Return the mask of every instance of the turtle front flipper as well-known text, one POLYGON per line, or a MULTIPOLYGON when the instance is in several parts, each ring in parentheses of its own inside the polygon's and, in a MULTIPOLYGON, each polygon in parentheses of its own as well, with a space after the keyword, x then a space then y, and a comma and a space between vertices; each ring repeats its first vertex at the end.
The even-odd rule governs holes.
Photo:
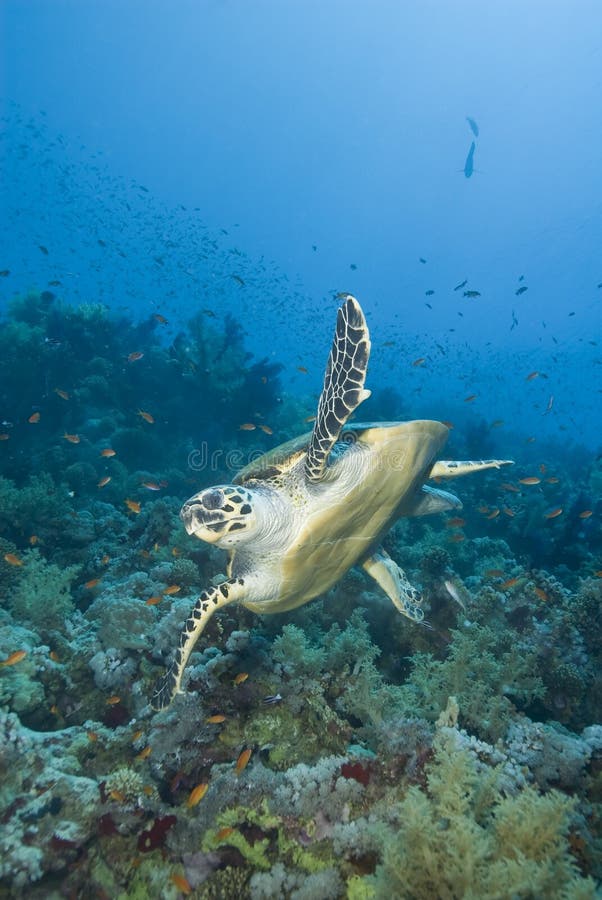
POLYGON ((207 591, 202 592, 185 624, 173 662, 168 670, 156 683, 151 704, 152 708, 157 711, 167 708, 180 690, 183 674, 189 658, 198 639, 214 612, 224 606, 235 601, 244 599, 247 593, 244 578, 228 579, 207 591))
POLYGON ((379 548, 375 553, 363 562, 363 568, 378 584, 389 597, 400 612, 415 622, 420 623, 424 617, 424 611, 419 607, 420 599, 420 594, 410 583, 405 573, 383 549, 379 548))
POLYGON ((502 466, 514 464, 514 460, 465 460, 461 461, 451 460, 439 460, 434 463, 428 477, 432 479, 447 478, 462 476, 474 472, 493 468, 498 469, 502 466))
POLYGON ((314 482, 321 480, 324 474, 330 453, 348 419, 355 410, 371 394, 364 387, 371 345, 366 320, 358 302, 352 295, 347 295, 345 301, 338 311, 336 328, 325 374, 324 383, 318 406, 317 414, 305 462, 305 473, 308 480, 314 482))

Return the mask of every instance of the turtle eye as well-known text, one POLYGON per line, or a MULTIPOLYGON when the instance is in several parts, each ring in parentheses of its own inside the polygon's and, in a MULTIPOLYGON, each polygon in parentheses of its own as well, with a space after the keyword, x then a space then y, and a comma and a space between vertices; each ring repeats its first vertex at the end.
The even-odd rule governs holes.
POLYGON ((219 489, 213 489, 204 493, 201 499, 204 507, 209 510, 221 509, 225 502, 225 496, 223 491, 219 489))

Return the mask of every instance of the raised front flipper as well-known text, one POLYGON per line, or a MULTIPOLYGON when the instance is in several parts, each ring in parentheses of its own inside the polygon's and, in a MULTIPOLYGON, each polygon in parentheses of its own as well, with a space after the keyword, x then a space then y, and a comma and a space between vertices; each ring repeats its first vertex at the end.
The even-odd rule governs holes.
POLYGON ((379 585, 390 598, 401 613, 417 623, 423 622, 424 614, 419 605, 421 599, 419 593, 409 582, 404 572, 381 547, 370 557, 363 562, 363 568, 379 585))
POLYGON ((338 311, 336 329, 326 369, 324 383, 318 406, 317 414, 305 463, 305 473, 308 480, 317 482, 323 477, 330 452, 347 420, 361 402, 371 395, 364 387, 370 349, 369 331, 363 312, 357 300, 348 294, 345 301, 338 311))
POLYGON ((459 477, 477 471, 494 468, 498 469, 502 466, 514 464, 513 460, 484 460, 466 461, 440 460, 434 463, 428 476, 431 479, 459 477))
POLYGON ((185 624, 172 665, 156 683, 151 704, 153 709, 158 710, 165 709, 170 705, 176 694, 181 692, 180 687, 185 667, 198 639, 214 612, 225 605, 244 598, 247 593, 244 578, 227 580, 207 591, 202 592, 185 624))

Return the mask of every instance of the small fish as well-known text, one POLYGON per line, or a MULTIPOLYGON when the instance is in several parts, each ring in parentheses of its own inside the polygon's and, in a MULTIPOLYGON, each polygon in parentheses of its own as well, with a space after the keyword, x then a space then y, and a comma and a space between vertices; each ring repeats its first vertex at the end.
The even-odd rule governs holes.
POLYGON ((527 376, 526 377, 525 381, 531 381, 535 379, 541 374, 537 371, 533 371, 527 376))
POLYGON ((427 262, 427 260, 425 258, 421 257, 419 257, 419 262, 422 264, 426 264, 427 262))
POLYGON ((516 493, 520 493, 520 489, 515 485, 508 483, 501 483, 500 488, 507 491, 516 493))
POLYGON ((412 366, 415 367, 422 366, 425 362, 426 358, 424 357, 419 357, 412 362, 412 366))
POLYGON ((226 717, 224 714, 215 714, 206 718, 206 723, 213 724, 219 724, 225 721, 226 717))
POLYGON ((519 581, 519 577, 513 577, 499 585, 500 589, 505 590, 514 587, 519 581))
POLYGON ((545 474, 546 470, 546 466, 544 463, 540 463, 539 468, 541 474, 545 474))
POLYGON ((252 749, 248 748, 241 752, 237 760, 235 768, 236 774, 240 775, 247 765, 249 761, 252 754, 252 749))
POLYGON ((486 516, 487 520, 491 520, 494 519, 499 516, 500 512, 499 508, 496 508, 493 510, 486 516))
POLYGON ((120 803, 125 803, 126 799, 124 794, 120 790, 114 789, 109 792, 109 797, 113 800, 120 803))
POLYGON ((62 284, 61 280, 55 279, 48 282, 48 286, 61 286, 62 284))
POLYGON ((519 483, 525 485, 536 485, 541 483, 541 478, 534 476, 531 476, 519 479, 519 483))
POLYGON ((143 410, 138 410, 138 415, 142 418, 149 424, 154 424, 155 420, 153 416, 148 412, 143 410))
POLYGON ((98 741, 98 734, 94 731, 87 731, 86 734, 87 737, 90 742, 93 743, 98 741))
POLYGON ((0 270, 0 277, 8 277, 10 274, 10 270, 8 269, 2 269, 4 270, 0 270))
POLYGON ((60 659, 56 651, 52 650, 49 654, 50 659, 55 662, 60 662, 60 659))
POLYGON ((502 511, 509 517, 514 517, 515 513, 511 508, 504 506, 502 511))
POLYGON ((495 419, 491 424, 490 428, 495 428, 500 427, 504 425, 504 420, 502 419, 495 419))
POLYGON ((186 803, 187 808, 192 808, 198 804, 203 798, 207 792, 209 785, 208 783, 200 783, 191 791, 186 803))
POLYGON ((5 441, 10 439, 10 435, 8 433, 4 432, 0 433, 0 441, 5 441))
POLYGON ((233 827, 225 826, 218 830, 215 836, 216 841, 221 841, 233 834, 235 830, 233 827))
POLYGON ((141 502, 137 501, 127 498, 124 502, 128 509, 135 514, 139 514, 141 510, 141 502))
POLYGON ((38 423, 40 420, 41 415, 40 412, 35 412, 28 418, 28 422, 32 424, 38 423))
POLYGON ((12 553, 4 553, 4 559, 9 565, 13 566, 18 567, 23 565, 23 560, 19 558, 16 554, 12 553))
POLYGON ((545 516, 546 519, 553 519, 559 516, 563 513, 563 509, 562 507, 558 507, 546 513, 545 516))
POLYGON ((101 488, 107 485, 111 480, 111 476, 103 476, 105 477, 101 478, 97 484, 97 488, 101 488))
POLYGON ((308 369, 304 366, 297 366, 297 371, 298 371, 303 374, 308 374, 308 369))
POLYGON ((84 583, 84 588, 90 590, 94 588, 99 584, 101 579, 99 578, 94 578, 84 583))
POLYGON ((168 320, 162 314, 156 313, 153 317, 159 324, 164 325, 168 324, 168 320))
POLYGON ((476 122, 473 118, 467 116, 466 119, 472 132, 475 137, 479 137, 479 128, 476 122))
POLYGON ((0 662, 0 666, 4 667, 8 667, 17 664, 25 658, 27 654, 27 650, 18 650, 13 652, 5 659, 0 662))
POLYGON ((49 712, 54 715, 59 715, 59 710, 58 705, 54 704, 49 708, 49 712))
POLYGON ((586 519, 592 516, 593 515, 593 511, 588 509, 583 511, 579 513, 579 518, 582 519, 586 519))
POLYGON ((249 678, 249 674, 245 672, 241 672, 236 675, 233 681, 233 685, 237 686, 245 682, 249 678))
POLYGON ((269 426, 264 424, 260 424, 259 427, 264 433, 268 435, 272 435, 273 431, 269 426))
POLYGON ((142 487, 152 491, 160 491, 161 487, 158 483, 150 481, 144 481, 146 482, 142 482, 142 487))
POLYGON ((100 456, 103 457, 108 458, 112 457, 116 455, 116 451, 111 448, 105 448, 100 452, 100 456))
POLYGON ((148 758, 152 751, 152 746, 148 745, 134 758, 137 760, 142 761, 148 758))
POLYGON ((553 484, 559 483, 559 478, 553 476, 546 479, 547 484, 548 483, 553 484))
POLYGON ((467 298, 476 298, 481 296, 480 292, 476 290, 468 290, 463 292, 463 296, 467 298))
POLYGON ((58 388, 54 388, 54 391, 61 399, 65 400, 69 400, 70 399, 70 395, 68 392, 58 388))
POLYGON ((33 534, 29 536, 28 541, 31 546, 34 546, 39 543, 39 539, 40 540, 38 536, 34 534, 33 534))
POLYGON ((162 596, 152 596, 145 601, 146 605, 151 606, 152 606, 156 605, 162 601, 162 596))
POLYGON ((544 413, 544 415, 548 414, 552 409, 554 401, 554 395, 550 395, 546 409, 544 413))
POLYGON ((111 705, 111 706, 119 704, 121 700, 120 696, 116 695, 113 695, 108 698, 105 701, 107 705, 111 705))
POLYGON ((76 444, 80 443, 81 437, 77 434, 72 434, 64 433, 63 438, 69 442, 75 444, 76 444))
POLYGON ((459 532, 454 532, 448 536, 448 540, 451 542, 461 542, 465 540, 465 536, 463 533, 459 532))
POLYGON ((524 285, 521 285, 515 292, 515 296, 519 296, 525 293, 528 289, 528 287, 524 285))
POLYGON ((132 734, 131 739, 132 743, 135 743, 143 734, 144 733, 142 729, 138 729, 132 734))
POLYGON ((432 289, 430 289, 425 292, 425 296, 430 296, 434 295, 435 291, 432 289))
POLYGON ((471 144, 465 163, 464 168, 464 175, 467 179, 471 177, 474 171, 474 154, 476 147, 474 140, 471 144))
POLYGON ((447 527, 455 528, 465 526, 465 519, 458 517, 454 517, 445 521, 447 527))
POLYGON ((234 273, 231 277, 241 286, 245 286, 245 281, 239 276, 235 274, 234 273))
POLYGON ((469 402, 473 402, 477 397, 479 395, 475 394, 472 394, 464 398, 464 402, 469 403, 469 402))
POLYGON ((283 699, 280 693, 276 693, 278 694, 268 696, 264 698, 262 702, 269 705, 279 704, 283 699))
POLYGON ((469 279, 465 279, 465 280, 454 287, 453 290, 457 292, 457 291, 463 289, 467 284, 469 279))
POLYGON ((105 554, 101 559, 101 564, 104 565, 108 565, 108 564, 110 561, 110 556, 107 554, 105 554))
POLYGON ((181 586, 173 584, 166 588, 163 592, 164 595, 170 596, 176 594, 181 591, 181 586))
POLYGON ((255 424, 251 423, 244 423, 239 426, 239 430, 246 431, 251 431, 255 430, 257 426, 255 424))
POLYGON ((49 252, 46 246, 42 245, 38 245, 39 249, 44 255, 48 255, 49 252))
POLYGON ((545 601, 549 599, 548 594, 542 589, 538 587, 535 587, 534 590, 536 594, 541 600, 545 601))
POLYGON ((185 895, 191 894, 193 889, 187 878, 183 875, 177 873, 173 873, 170 875, 170 879, 176 888, 180 891, 185 895))

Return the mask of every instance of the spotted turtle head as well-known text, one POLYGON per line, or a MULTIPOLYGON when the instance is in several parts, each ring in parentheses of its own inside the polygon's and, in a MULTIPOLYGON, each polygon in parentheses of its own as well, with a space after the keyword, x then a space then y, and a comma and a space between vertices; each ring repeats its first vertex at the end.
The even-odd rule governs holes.
POLYGON ((229 485, 219 485, 202 490, 186 501, 180 512, 180 517, 188 534, 210 543, 222 546, 228 546, 252 538, 257 530, 257 519, 253 504, 253 494, 245 488, 229 485))

